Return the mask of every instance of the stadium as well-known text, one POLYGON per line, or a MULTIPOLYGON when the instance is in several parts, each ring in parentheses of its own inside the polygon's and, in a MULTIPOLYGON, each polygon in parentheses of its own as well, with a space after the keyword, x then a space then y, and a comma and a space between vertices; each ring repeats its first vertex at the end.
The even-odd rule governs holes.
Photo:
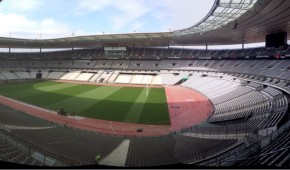
MULTIPOLYGON (((259 168, 263 167, 278 168, 290 168, 290 115, 289 111, 290 89, 290 49, 288 45, 290 25, 290 0, 215 0, 209 12, 200 22, 187 28, 166 32, 114 34, 90 35, 48 39, 32 39, 5 37, 0 37, 0 48, 8 50, 0 53, 0 162, 10 166, 33 167, 106 167, 149 168, 153 167, 204 168, 259 168), (232 45, 241 44, 240 49, 208 49, 209 45, 232 45), (265 47, 245 48, 247 43, 265 42, 265 47), (184 48, 184 46, 204 46, 205 49, 184 48), (16 48, 29 50, 25 52, 12 51, 16 48)), ((5 1, 0 1, 0 8, 5 1)))

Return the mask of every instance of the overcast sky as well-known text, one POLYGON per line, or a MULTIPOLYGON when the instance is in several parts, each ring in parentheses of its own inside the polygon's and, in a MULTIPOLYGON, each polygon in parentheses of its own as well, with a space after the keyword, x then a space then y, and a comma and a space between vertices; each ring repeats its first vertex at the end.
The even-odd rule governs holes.
POLYGON ((56 38, 60 37, 101 34, 130 33, 137 32, 162 32, 186 28, 198 22, 205 17, 213 5, 214 0, 3 0, 0 4, 0 22, 1 20, 0 33, 0 37, 29 38, 45 38, 56 38))

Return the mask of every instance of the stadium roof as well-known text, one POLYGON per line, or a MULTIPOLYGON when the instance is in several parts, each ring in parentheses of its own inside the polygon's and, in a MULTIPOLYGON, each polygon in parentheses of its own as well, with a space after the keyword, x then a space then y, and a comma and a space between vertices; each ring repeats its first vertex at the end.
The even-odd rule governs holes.
POLYGON ((0 47, 31 48, 88 48, 108 46, 150 47, 176 45, 203 45, 207 44, 214 45, 239 44, 243 42, 248 43, 264 42, 266 34, 282 31, 288 32, 290 29, 290 0, 216 0, 212 8, 204 19, 195 25, 185 29, 172 32, 146 33, 118 34, 110 34, 96 35, 80 36, 52 39, 23 39, 0 37, 0 47))
MULTIPOLYGON (((236 4, 235 3, 226 5, 216 2, 216 9, 214 6, 215 12, 211 11, 209 15, 207 20, 192 27, 182 30, 174 32, 176 36, 172 39, 178 44, 203 44, 207 43, 212 45, 235 44, 240 44, 244 41, 246 43, 251 43, 264 42, 267 34, 285 31, 289 33, 290 27, 290 1, 286 0, 257 0, 255 4, 251 9, 247 8, 253 5, 248 3, 248 5, 236 4), (239 11, 244 8, 248 10, 243 14, 236 18, 234 14, 232 19, 231 16, 231 12, 228 13, 227 11, 239 11), (219 22, 214 18, 221 18, 222 20, 225 18, 230 18, 226 23, 219 27, 219 22), (219 13, 218 9, 222 6, 229 6, 229 9, 223 9, 224 13, 219 13), (204 24, 208 22, 214 24, 204 24)), ((236 0, 228 0, 232 2, 236 2, 236 0)), ((240 1, 242 2, 251 2, 249 1, 240 1)), ((288 39, 290 37, 288 33, 288 39)))
POLYGON ((78 48, 88 48, 108 46, 147 46, 145 45, 163 46, 170 41, 170 37, 172 37, 172 32, 161 32, 159 33, 145 33, 123 34, 112 34, 81 36, 63 38, 51 39, 27 39, 5 38, 0 38, 0 47, 27 47, 34 48, 32 47, 39 48, 69 48, 73 47, 78 48))
POLYGON ((251 10, 254 11, 253 6, 256 4, 257 0, 215 0, 215 4, 206 17, 198 23, 193 26, 189 28, 173 32, 176 35, 201 34, 204 33, 221 28, 227 24, 238 19, 241 15, 251 10))

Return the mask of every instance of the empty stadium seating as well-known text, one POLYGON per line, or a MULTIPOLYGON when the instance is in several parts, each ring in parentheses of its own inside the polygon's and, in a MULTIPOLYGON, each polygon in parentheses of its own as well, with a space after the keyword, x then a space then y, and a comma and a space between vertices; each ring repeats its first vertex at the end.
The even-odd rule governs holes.
MULTIPOLYGON (((219 155, 237 145, 242 138, 247 146, 251 144, 248 140, 249 135, 258 135, 257 139, 266 137, 279 129, 288 118, 288 98, 286 93, 290 93, 290 77, 289 70, 290 60, 277 59, 261 60, 256 59, 246 60, 226 60, 223 56, 272 55, 275 51, 263 48, 242 50, 197 50, 175 49, 132 48, 128 50, 127 59, 114 60, 101 58, 103 51, 99 49, 87 49, 71 51, 47 52, 39 54, 35 53, 29 53, 22 55, 14 54, 20 60, 9 60, 4 57, 11 56, 11 53, 1 53, 0 70, 0 80, 11 81, 26 79, 35 79, 36 72, 41 72, 43 79, 63 80, 93 82, 116 83, 136 85, 151 85, 178 86, 198 91, 206 96, 214 107, 214 112, 209 114, 207 121, 195 126, 187 127, 167 135, 156 137, 113 136, 80 130, 39 119, 0 105, 0 124, 2 135, 9 135, 19 142, 27 144, 40 152, 46 152, 54 159, 66 165, 86 165, 95 163, 95 156, 99 154, 104 158, 114 151, 125 139, 130 141, 125 166, 132 167, 139 167, 156 166, 180 163, 191 163, 201 161, 219 155), (47 60, 35 60, 30 56, 55 56, 60 57, 47 60), (210 60, 194 60, 198 57, 206 56, 217 57, 210 60), (171 57, 181 57, 181 60, 172 59, 171 57), (137 60, 142 58, 146 56, 146 60, 137 60), (156 56, 162 58, 156 60, 156 56), (27 55, 27 59, 22 58, 27 55)), ((258 155, 252 159, 240 161, 239 165, 243 166, 260 165, 274 165, 280 167, 289 167, 289 133, 287 132, 279 135, 278 139, 265 147, 257 150, 258 155)), ((16 148, 10 143, 0 140, 1 160, 12 162, 35 165, 45 165, 42 161, 37 160, 27 153, 16 148)), ((190 120, 196 119, 185 115, 180 117, 190 120)))
POLYGON ((240 161, 239 165, 241 166, 248 167, 253 167, 266 166, 284 168, 288 168, 289 166, 290 155, 289 157, 290 134, 289 131, 287 131, 279 136, 278 139, 277 139, 270 144, 263 148, 250 159, 245 159, 241 161, 240 161))

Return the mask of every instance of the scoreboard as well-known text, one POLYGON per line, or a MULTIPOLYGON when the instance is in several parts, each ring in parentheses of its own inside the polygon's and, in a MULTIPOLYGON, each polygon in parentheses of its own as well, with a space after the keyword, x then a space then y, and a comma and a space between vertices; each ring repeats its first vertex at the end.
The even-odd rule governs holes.
POLYGON ((127 48, 125 47, 104 47, 104 51, 105 57, 111 57, 109 56, 116 57, 121 57, 127 54, 127 48))

